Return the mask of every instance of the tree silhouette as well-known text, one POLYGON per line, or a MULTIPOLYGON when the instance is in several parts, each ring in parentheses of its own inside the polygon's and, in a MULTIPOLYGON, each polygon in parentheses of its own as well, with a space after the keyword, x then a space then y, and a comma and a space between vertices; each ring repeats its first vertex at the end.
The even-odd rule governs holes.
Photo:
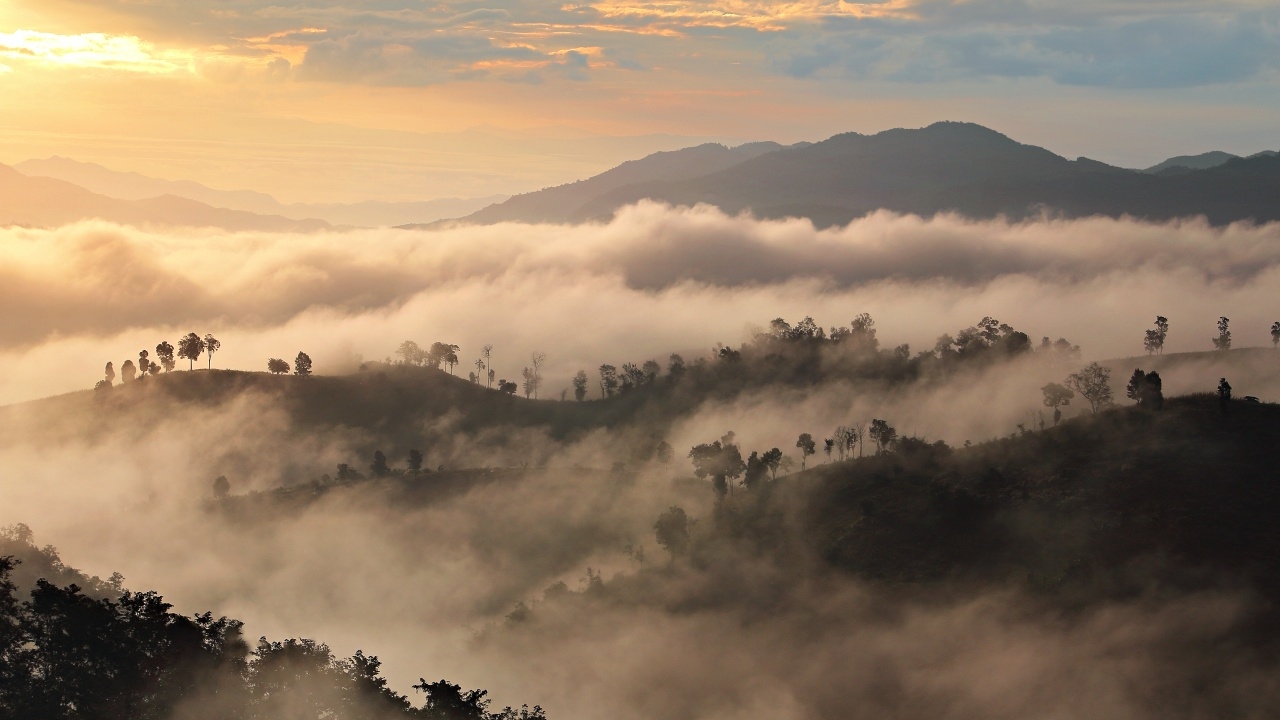
POLYGON ((214 499, 225 499, 230 494, 230 484, 225 475, 220 475, 214 480, 212 489, 214 499))
POLYGON ((301 376, 310 376, 312 373, 312 359, 304 352, 300 351, 295 358, 294 367, 294 374, 301 376))
POLYGON ((830 464, 831 457, 835 444, 835 438, 825 438, 823 450, 827 458, 826 462, 830 464))
POLYGON ((546 354, 540 351, 536 351, 531 354, 532 387, 534 400, 538 398, 538 392, 543 382, 542 369, 545 364, 546 358, 546 354))
POLYGON ((1078 372, 1069 375, 1064 384, 1090 402, 1091 412, 1096 414, 1100 408, 1112 404, 1112 393, 1110 385, 1110 368, 1102 366, 1096 362, 1092 362, 1078 372))
POLYGON ((373 456, 373 461, 371 465, 371 471, 374 477, 382 478, 390 474, 390 469, 387 463, 385 454, 380 450, 376 450, 373 456))
POLYGON ((672 506, 666 511, 662 513, 654 524, 655 538, 658 544, 670 553, 672 561, 687 550, 692 522, 683 509, 677 506, 672 506))
POLYGON ((1232 387, 1225 377, 1220 379, 1217 389, 1221 409, 1224 414, 1229 411, 1230 404, 1232 397, 1232 387))
POLYGON ((770 472, 771 479, 776 480, 776 476, 783 459, 783 454, 779 448, 774 447, 761 456, 761 463, 768 468, 770 472))
POLYGON ((214 355, 220 348, 220 341, 210 334, 206 334, 203 340, 208 356, 208 368, 211 369, 212 359, 214 355))
POLYGON ((152 364, 150 360, 148 351, 144 349, 139 352, 139 359, 137 364, 140 377, 144 377, 148 374, 152 372, 152 364))
POLYGON ((617 390, 619 383, 617 372, 617 368, 611 365, 605 364, 599 367, 601 394, 602 398, 612 397, 617 390))
POLYGON ((166 341, 163 341, 155 347, 157 358, 165 372, 172 371, 176 365, 174 347, 166 341))
POLYGON ((192 332, 180 339, 178 346, 178 358, 189 359, 189 370, 193 369, 193 365, 205 349, 204 342, 196 333, 192 332))
POLYGON ((478 689, 462 692, 460 685, 455 685, 443 679, 429 683, 420 677, 420 683, 412 686, 415 691, 423 692, 427 697, 419 715, 426 720, 491 720, 487 710, 491 700, 486 699, 487 691, 478 689))
POLYGON ((474 382, 478 383, 485 369, 485 365, 483 357, 476 359, 474 365, 476 368, 476 373, 472 377, 474 378, 474 382))
POLYGON ((1053 409, 1053 421, 1055 426, 1059 423, 1062 414, 1060 408, 1069 405, 1071 399, 1075 397, 1075 392, 1069 388, 1056 383, 1050 383, 1041 388, 1044 396, 1044 405, 1053 409))
POLYGON ((419 451, 415 449, 410 449, 408 456, 408 464, 409 470, 416 474, 421 472, 423 461, 423 454, 419 451))
POLYGON ((113 384, 116 378, 116 372, 113 363, 109 361, 106 364, 104 370, 104 379, 107 385, 109 386, 113 384))
POLYGON ((410 365, 420 365, 425 361, 426 354, 418 344, 411 340, 404 340, 398 347, 394 354, 401 356, 403 363, 410 365))
POLYGON ((655 360, 651 359, 644 362, 641 369, 646 383, 652 383, 657 379, 661 372, 661 365, 655 360))
POLYGON ((284 374, 289 372, 290 368, 289 363, 283 359, 273 358, 268 359, 268 371, 273 374, 284 374))
POLYGON ((130 360, 126 360, 122 365, 120 371, 120 376, 122 384, 130 382, 135 378, 136 371, 134 363, 130 360))
POLYGON ((1157 316, 1155 320, 1155 328, 1146 331, 1144 341, 1144 348, 1148 354, 1162 354, 1164 345, 1168 330, 1168 322, 1166 318, 1162 316, 1157 316))
POLYGON ((685 371, 685 361, 681 355, 672 353, 669 357, 668 364, 668 375, 673 376, 679 375, 685 371))
POLYGON ((1273 345, 1273 349, 1280 346, 1280 321, 1275 321, 1271 327, 1270 332, 1273 345))
POLYGON ((585 370, 579 370, 575 375, 572 381, 575 399, 580 402, 584 400, 587 394, 587 388, 589 380, 585 370))
POLYGON ((659 443, 655 452, 655 458, 659 463, 666 464, 670 463, 674 456, 674 448, 665 440, 659 443))
POLYGON ((1232 342, 1231 333, 1229 329, 1229 318, 1224 316, 1219 319, 1217 326, 1219 333, 1218 337, 1214 338, 1213 343, 1216 350, 1225 351, 1230 349, 1232 342))
POLYGON ((816 453, 816 444, 810 433, 803 433, 799 435, 796 447, 800 449, 802 457, 802 471, 806 466, 807 457, 816 453))
POLYGON ((487 387, 491 388, 495 376, 495 372, 492 367, 491 359, 491 355, 493 348, 492 344, 487 344, 482 347, 482 355, 484 359, 485 365, 488 369, 487 376, 488 382, 487 387))
POLYGON ((877 454, 888 451, 893 445, 897 438, 897 431, 884 420, 877 419, 873 419, 868 434, 876 445, 877 449, 877 454))

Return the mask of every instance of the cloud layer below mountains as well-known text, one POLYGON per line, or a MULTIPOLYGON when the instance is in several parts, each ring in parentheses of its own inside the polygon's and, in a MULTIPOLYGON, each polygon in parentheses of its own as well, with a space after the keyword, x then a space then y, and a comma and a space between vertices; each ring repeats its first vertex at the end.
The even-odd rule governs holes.
POLYGON ((50 231, 13 228, 0 230, 0 303, 15 310, 0 320, 0 403, 93 386, 107 360, 116 364, 190 331, 215 333, 224 343, 215 366, 259 371, 270 357, 290 358, 305 349, 323 374, 350 371, 359 360, 389 357, 403 339, 460 344, 464 374, 483 344, 492 343, 499 375, 517 378, 531 351, 546 351, 555 392, 577 368, 639 360, 678 351, 700 356, 718 342, 735 345, 775 316, 794 320, 810 314, 823 326, 844 325, 862 311, 878 320, 883 343, 929 349, 937 337, 992 315, 1032 335, 1072 338, 1091 358, 1140 354, 1142 332, 1158 313, 1171 319, 1169 351, 1210 349, 1218 316, 1231 317, 1237 346, 1266 345, 1280 283, 1280 227, 1239 225, 1217 230, 1196 222, 1157 224, 1105 219, 1012 223, 875 214, 838 229, 817 231, 806 221, 761 221, 705 207, 678 209, 642 202, 603 226, 501 225, 418 232, 383 230, 308 235, 192 231, 162 233, 88 222, 50 231))

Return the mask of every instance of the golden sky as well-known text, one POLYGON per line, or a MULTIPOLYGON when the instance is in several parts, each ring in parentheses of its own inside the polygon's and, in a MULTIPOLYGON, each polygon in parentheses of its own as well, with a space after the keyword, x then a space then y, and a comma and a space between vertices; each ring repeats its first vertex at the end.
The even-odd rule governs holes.
POLYGON ((1118 164, 1147 165, 1173 154, 1219 149, 1245 153, 1280 147, 1280 12, 1273 2, 970 0, 624 2, 426 2, 408 0, 0 0, 0 163, 58 154, 165 177, 194 179, 221 187, 259 189, 292 200, 402 199, 521 191, 582 177, 638 154, 705 140, 818 140, 836 132, 922 125, 941 119, 972 120, 1071 157, 1082 154, 1118 164))

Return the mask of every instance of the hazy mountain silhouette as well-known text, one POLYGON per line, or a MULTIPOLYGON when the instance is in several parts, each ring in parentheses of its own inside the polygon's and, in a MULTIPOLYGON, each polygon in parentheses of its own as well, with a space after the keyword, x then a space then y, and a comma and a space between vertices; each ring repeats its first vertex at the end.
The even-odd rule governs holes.
POLYGON ((504 202, 487 207, 466 217, 467 221, 485 224, 508 221, 563 222, 580 219, 579 209, 606 194, 646 183, 687 180, 738 165, 743 162, 782 149, 780 144, 769 142, 757 142, 730 148, 720 144, 710 143, 675 151, 655 153, 640 159, 626 162, 614 168, 585 180, 514 196, 504 202))
POLYGON ((14 165, 15 169, 28 176, 54 178, 78 185, 95 193, 122 200, 142 200, 167 195, 190 199, 216 207, 260 214, 277 215, 296 220, 321 219, 336 225, 371 226, 387 226, 430 222, 443 218, 458 217, 506 199, 505 194, 477 198, 447 198, 410 202, 369 201, 357 203, 283 203, 268 194, 245 190, 230 191, 214 189, 193 181, 156 179, 134 172, 116 171, 98 164, 55 156, 50 158, 28 160, 14 165))
POLYGON ((214 207, 191 199, 167 195, 138 200, 121 200, 94 193, 79 186, 57 179, 27 176, 8 166, 0 165, 0 225, 19 225, 41 227, 52 227, 87 219, 100 219, 124 224, 137 225, 215 227, 231 230, 251 230, 308 232, 330 228, 329 224, 321 220, 299 220, 214 207))
MULTIPOLYGON (((970 123, 941 122, 922 129, 895 129, 868 136, 848 132, 815 144, 778 148, 721 168, 702 167, 702 173, 682 179, 657 177, 623 184, 601 182, 609 173, 579 183, 520 196, 464 218, 468 222, 489 223, 502 220, 547 221, 581 221, 606 218, 622 206, 648 198, 676 205, 712 204, 732 213, 749 210, 761 218, 808 217, 820 226, 840 224, 879 209, 929 216, 946 210, 981 219, 1004 215, 1017 219, 1049 212, 1069 217, 1126 215, 1154 220, 1203 215, 1216 224, 1248 219, 1259 221, 1280 219, 1280 160, 1267 154, 1235 159, 1209 169, 1158 175, 1115 167, 1085 158, 1071 161, 1042 148, 1021 144, 995 131, 970 123)), ((662 158, 651 156, 643 161, 661 162, 662 158)))
POLYGON ((1211 151, 1195 155, 1189 155, 1175 156, 1142 171, 1146 173, 1154 174, 1173 169, 1185 170, 1200 169, 1207 169, 1219 166, 1232 159, 1238 158, 1238 155, 1221 151, 1211 151))

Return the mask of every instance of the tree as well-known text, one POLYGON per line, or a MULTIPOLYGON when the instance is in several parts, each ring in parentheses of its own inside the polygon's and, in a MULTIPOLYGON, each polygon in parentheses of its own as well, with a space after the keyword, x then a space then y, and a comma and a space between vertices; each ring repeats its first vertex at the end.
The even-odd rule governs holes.
POLYGON ((176 365, 174 352, 175 353, 174 347, 166 341, 163 341, 155 347, 157 357, 165 372, 172 371, 176 365))
POLYGON ((403 363, 409 365, 420 365, 425 361, 426 354, 418 344, 411 340, 405 340, 399 346, 394 354, 401 356, 403 363))
POLYGON ((196 333, 192 332, 180 339, 178 346, 178 358, 189 359, 189 370, 193 369, 193 364, 199 357, 205 349, 204 342, 196 333))
POLYGON ((826 438, 824 441, 824 453, 826 456, 828 464, 830 462, 832 453, 835 445, 835 438, 826 438))
POLYGON ((478 689, 462 692, 460 687, 443 679, 430 683, 420 677, 420 683, 412 686, 415 690, 426 694, 426 700, 421 711, 421 716, 427 720, 489 720, 488 707, 491 701, 486 698, 487 691, 478 689))
POLYGON ((273 374, 284 374, 289 372, 289 363, 283 359, 273 358, 268 359, 268 371, 273 374))
POLYGON ((655 537, 658 544, 670 553, 672 561, 687 550, 691 528, 693 523, 683 509, 677 506, 672 506, 661 514, 654 525, 655 537))
POLYGON ((476 368, 476 373, 472 376, 474 382, 478 383, 485 369, 485 363, 483 357, 476 359, 474 365, 476 368))
POLYGON ((868 433, 870 437, 876 445, 877 449, 877 454, 888 451, 896 440, 897 436, 897 431, 884 420, 877 419, 873 419, 868 433))
POLYGON ((1148 354, 1162 354, 1164 345, 1168 330, 1168 322, 1166 318, 1162 316, 1158 316, 1155 320, 1155 328, 1145 331, 1144 348, 1148 354))
POLYGON ((770 470, 771 479, 776 480, 777 473, 783 459, 783 455, 780 449, 775 447, 764 453, 761 457, 761 462, 770 470))
POLYGON ((584 370, 579 370, 574 377, 572 381, 575 399, 580 402, 584 400, 587 394, 588 377, 584 370))
POLYGON ((1041 388, 1044 395, 1044 405, 1054 410, 1053 420, 1055 427, 1059 422, 1062 414, 1060 408, 1069 405, 1071 399, 1075 397, 1075 392, 1069 388, 1057 383, 1050 383, 1041 388))
POLYGON ((106 364, 104 370, 104 380, 109 387, 113 384, 116 377, 116 372, 113 363, 109 361, 106 364))
POLYGON ((378 478, 385 477, 390 473, 390 469, 387 463, 385 454, 380 450, 376 450, 373 456, 373 461, 370 467, 372 472, 373 476, 378 478))
POLYGON ((304 352, 300 351, 295 358, 294 367, 294 374, 301 376, 310 376, 312 373, 312 359, 304 352))
POLYGON ((203 340, 208 356, 208 368, 211 369, 212 359, 214 355, 220 348, 220 341, 210 334, 206 334, 203 340))
POLYGON ((532 396, 536 389, 536 385, 535 374, 531 368, 527 367, 522 369, 523 384, 522 382, 524 394, 527 400, 532 396))
POLYGON ((230 488, 230 484, 225 475, 220 475, 213 481, 213 497, 216 499, 224 499, 229 496, 230 488))
POLYGON ((144 377, 152 371, 152 364, 150 360, 148 351, 144 349, 139 352, 138 368, 140 377, 144 377))
POLYGON ((668 364, 668 375, 672 376, 676 376, 684 372, 685 368, 685 361, 681 355, 672 353, 669 357, 668 364))
POLYGON ((1126 396, 1136 402, 1138 406, 1157 410, 1161 408, 1163 403, 1162 380, 1157 372, 1146 373, 1136 368, 1126 387, 1126 396))
POLYGON ((423 461, 423 454, 419 451, 415 449, 410 449, 408 456, 408 464, 409 470, 416 474, 421 472, 423 461))
POLYGON ((499 391, 509 395, 513 395, 517 392, 519 388, 516 382, 503 380, 499 381, 499 391))
POLYGON ((661 365, 655 360, 651 359, 645 361, 641 368, 646 383, 652 383, 657 379, 661 372, 661 365))
POLYGON ((120 371, 120 376, 122 384, 130 382, 134 379, 136 372, 135 366, 132 360, 126 360, 122 365, 120 371))
POLYGON ((721 440, 711 443, 694 446, 688 454, 693 463, 695 475, 700 479, 712 476, 713 488, 719 496, 724 497, 731 489, 730 480, 738 478, 746 468, 738 446, 733 442, 734 434, 730 430, 721 440))
POLYGON ((437 370, 441 364, 448 364, 450 367, 450 372, 452 375, 452 367, 458 362, 457 353, 459 346, 441 342, 434 342, 425 356, 425 363, 430 367, 437 370))
POLYGON ((1225 377, 1220 379, 1217 389, 1221 409, 1224 414, 1229 411, 1230 404, 1232 397, 1232 387, 1225 377))
POLYGON ((1100 408, 1113 404, 1112 393, 1110 385, 1110 368, 1102 366, 1096 362, 1092 362, 1076 373, 1069 375, 1064 384, 1090 402, 1091 412, 1096 414, 1100 408))
POLYGON ((674 448, 665 440, 659 443, 655 452, 655 456, 658 462, 664 464, 670 463, 674 456, 674 448))
POLYGON ((493 348, 492 344, 487 344, 482 347, 482 354, 485 363, 485 367, 488 368, 487 378, 488 382, 487 387, 492 387, 493 381, 495 376, 495 372, 492 368, 491 355, 493 348))
POLYGON ((602 398, 610 397, 614 395, 619 385, 617 370, 615 366, 604 364, 599 367, 601 393, 602 398))
POLYGON ((1275 321, 1271 327, 1270 332, 1273 344, 1273 349, 1277 348, 1280 344, 1280 321, 1275 321))
POLYGON ((535 351, 530 355, 532 375, 534 400, 538 398, 538 392, 543 380, 542 373, 542 369, 545 364, 546 354, 539 351, 535 351))
POLYGON ((746 468, 743 476, 742 485, 748 489, 753 489, 759 485, 769 471, 768 467, 765 463, 754 450, 746 460, 746 468))
POLYGON ((1232 341, 1229 326, 1229 318, 1223 316, 1218 320, 1217 327, 1219 333, 1218 337, 1213 339, 1213 343, 1216 349, 1222 351, 1230 350, 1232 341))
POLYGON ((816 453, 816 444, 810 433, 803 433, 799 435, 796 447, 800 449, 802 456, 802 471, 806 466, 807 457, 816 453))

